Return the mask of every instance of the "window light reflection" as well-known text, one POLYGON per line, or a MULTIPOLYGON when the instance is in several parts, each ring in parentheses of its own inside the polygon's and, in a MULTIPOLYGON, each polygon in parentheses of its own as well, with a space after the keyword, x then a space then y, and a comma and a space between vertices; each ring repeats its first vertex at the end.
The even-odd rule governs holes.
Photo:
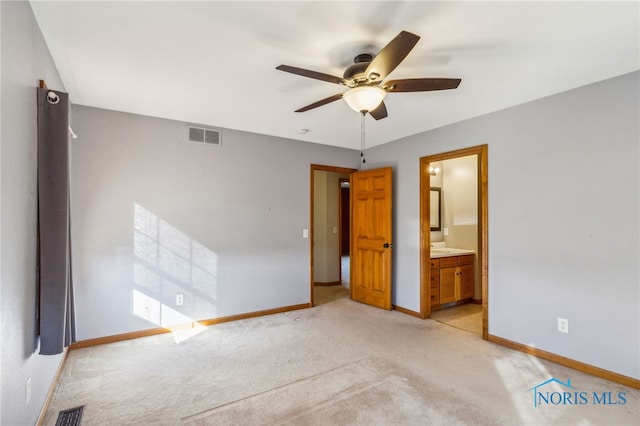
POLYGON ((133 291, 132 304, 133 314, 154 324, 181 333, 182 339, 190 337, 198 327, 203 327, 192 318, 212 318, 216 316, 217 306, 217 255, 209 249, 141 205, 135 203, 134 208, 133 250, 136 260, 133 267, 133 279, 136 287, 133 291), (184 295, 184 305, 176 306, 176 297, 179 293, 184 295))

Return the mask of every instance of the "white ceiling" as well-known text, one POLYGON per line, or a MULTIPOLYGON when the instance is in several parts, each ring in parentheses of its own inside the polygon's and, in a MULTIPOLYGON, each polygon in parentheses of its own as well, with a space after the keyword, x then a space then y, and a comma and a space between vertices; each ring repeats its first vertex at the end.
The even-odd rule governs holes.
POLYGON ((388 2, 372 1, 340 2, 314 1, 155 2, 31 1, 32 7, 72 103, 357 149, 360 145, 360 116, 340 100, 304 113, 293 113, 295 109, 343 91, 344 87, 275 70, 276 65, 285 64, 340 76, 364 46, 378 50, 404 29, 422 37, 414 49, 389 78, 440 77, 463 79, 459 89, 435 92, 389 94, 385 101, 390 117, 377 122, 367 115, 366 143, 369 147, 640 69, 640 7, 638 2, 388 2), (298 134, 299 129, 310 129, 306 135, 298 134))

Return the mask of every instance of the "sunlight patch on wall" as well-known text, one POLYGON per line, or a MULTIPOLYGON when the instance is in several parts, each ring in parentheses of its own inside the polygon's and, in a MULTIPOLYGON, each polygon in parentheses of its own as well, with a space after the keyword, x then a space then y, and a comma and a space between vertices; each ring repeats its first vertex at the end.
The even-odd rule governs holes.
POLYGON ((133 280, 136 287, 133 291, 133 314, 158 326, 165 327, 195 323, 194 318, 215 318, 217 311, 217 280, 218 256, 213 252, 152 212, 136 203, 134 209, 134 228, 133 233, 135 262, 133 269, 133 280), (177 295, 183 296, 183 305, 177 305, 177 295))
POLYGON ((179 343, 194 335, 199 333, 205 329, 204 326, 190 318, 135 289, 132 294, 133 304, 133 313, 137 316, 146 320, 154 324, 172 331, 175 343, 179 343))
POLYGON ((184 324, 193 322, 193 320, 187 316, 180 313, 139 291, 135 289, 133 291, 133 310, 134 314, 156 325, 163 327, 174 325, 184 324))

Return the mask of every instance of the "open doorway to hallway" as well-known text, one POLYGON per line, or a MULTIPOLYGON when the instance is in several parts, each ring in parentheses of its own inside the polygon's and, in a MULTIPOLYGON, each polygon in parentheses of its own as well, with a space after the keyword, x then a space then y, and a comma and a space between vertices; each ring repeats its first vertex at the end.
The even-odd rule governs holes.
POLYGON ((421 158, 421 227, 422 231, 421 246, 422 271, 421 276, 421 311, 424 316, 479 335, 486 339, 488 334, 487 224, 487 147, 485 145, 421 158))
POLYGON ((341 285, 349 289, 350 271, 350 233, 351 229, 350 224, 350 215, 351 211, 350 206, 351 191, 350 190, 350 179, 346 178, 340 178, 339 181, 340 192, 339 215, 340 219, 339 223, 340 257, 341 255, 340 268, 341 285))
POLYGON ((350 297, 349 275, 350 227, 350 174, 357 170, 330 166, 311 165, 311 230, 310 234, 311 252, 311 302, 313 306, 330 302, 339 298, 350 297))

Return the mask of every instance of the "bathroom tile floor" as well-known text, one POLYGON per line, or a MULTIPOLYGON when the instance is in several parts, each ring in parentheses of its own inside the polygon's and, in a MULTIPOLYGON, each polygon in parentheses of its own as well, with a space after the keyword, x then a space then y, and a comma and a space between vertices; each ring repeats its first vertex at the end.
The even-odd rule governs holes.
POLYGON ((468 303, 431 312, 431 319, 478 335, 482 335, 482 304, 468 303))

